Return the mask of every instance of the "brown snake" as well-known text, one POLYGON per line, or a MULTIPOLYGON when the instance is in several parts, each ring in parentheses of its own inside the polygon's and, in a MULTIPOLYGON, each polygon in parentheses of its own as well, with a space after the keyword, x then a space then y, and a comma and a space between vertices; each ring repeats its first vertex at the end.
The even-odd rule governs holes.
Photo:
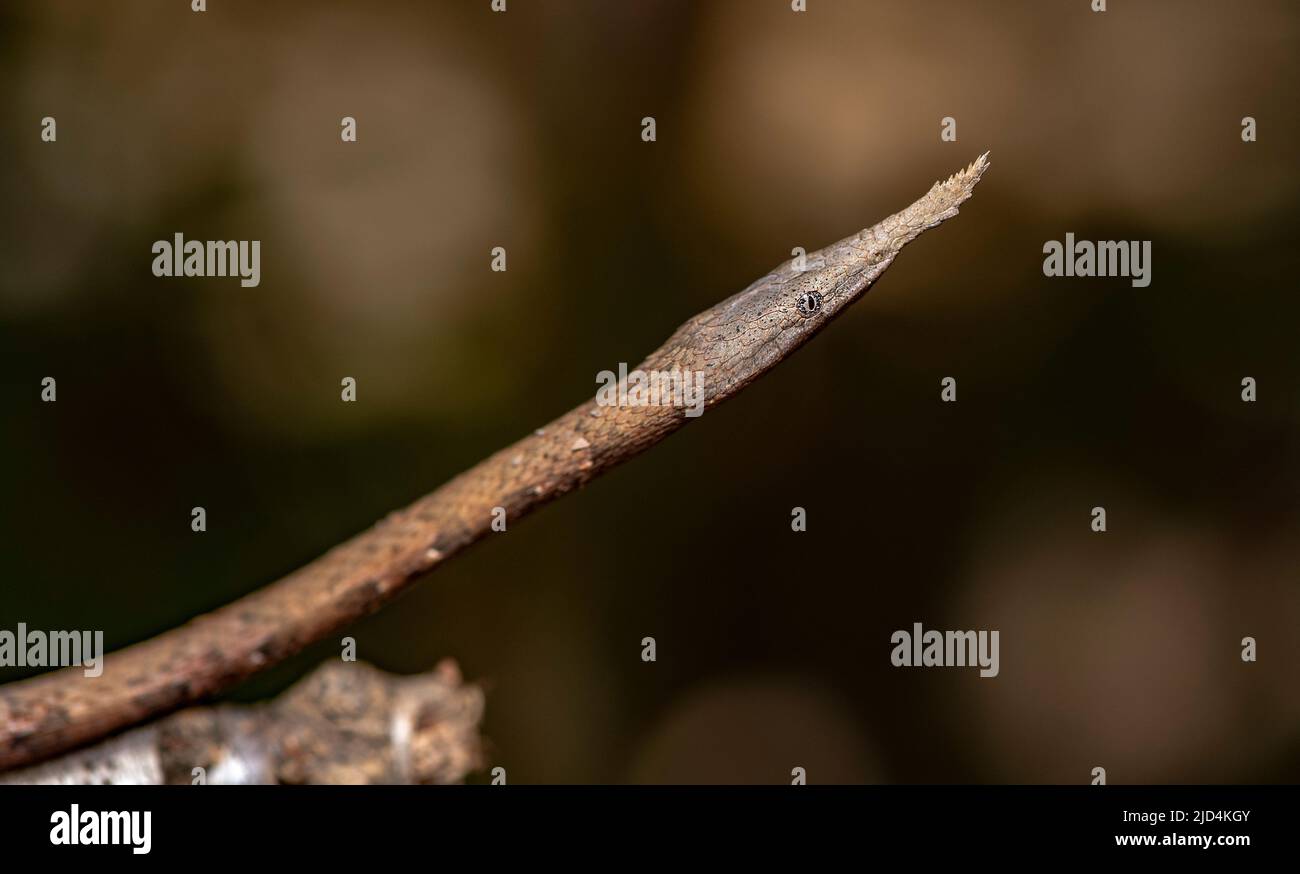
MULTIPOLYGON (((101 677, 87 678, 79 668, 69 668, 0 687, 0 770, 31 763, 214 695, 380 607, 428 571, 489 533, 495 507, 502 507, 513 521, 650 447, 690 420, 678 406, 601 406, 589 400, 282 579, 185 625, 108 656, 101 677)), ((864 230, 805 257, 802 265, 786 262, 739 293, 688 320, 637 368, 644 371, 703 372, 705 410, 727 400, 807 341, 874 284, 910 240, 956 214, 988 166, 987 153, 905 209, 864 230)))

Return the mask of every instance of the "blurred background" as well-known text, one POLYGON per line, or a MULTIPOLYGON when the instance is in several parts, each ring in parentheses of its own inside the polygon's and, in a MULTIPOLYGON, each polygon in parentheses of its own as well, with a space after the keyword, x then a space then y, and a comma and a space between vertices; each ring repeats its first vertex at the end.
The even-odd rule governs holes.
MULTIPOLYGON (((425 671, 446 655, 487 687, 490 758, 513 782, 786 782, 797 765, 815 782, 1086 782, 1100 765, 1111 783, 1300 781, 1300 371, 1295 284, 1300 8, 1284 2, 1118 2, 1101 15, 1085 0, 815 1, 801 14, 785 0, 611 2, 512 0, 500 15, 488 3, 213 2, 199 15, 184 0, 84 5, 64 0, 0 6, 0 188, 0 628, 103 629, 110 650, 147 638, 268 583, 593 394, 597 371, 639 361, 686 318, 744 287, 801 246, 810 251, 876 222, 989 149, 993 166, 959 218, 913 244, 865 299, 769 376, 642 457, 470 551, 352 630, 360 657, 393 672, 425 671), (893 668, 889 635, 920 621, 929 629, 999 629, 1001 673, 893 668), (261 239, 261 284, 151 276, 151 243, 179 232, 189 239, 261 239), (1087 240, 1152 240, 1153 280, 1044 278, 1042 245, 1070 233, 1087 240), (58 378, 58 403, 39 402, 42 377, 58 378), (340 143, 341 117, 357 118, 358 142, 340 143), (339 401, 342 377, 358 379, 358 403, 339 401), (208 532, 190 532, 190 508, 207 508, 208 532), (958 403, 939 402, 944 376, 958 379, 958 403), (490 272, 492 247, 508 249, 508 272, 490 272), (1258 119, 1258 143, 1241 142, 1242 117, 1258 119), (792 507, 807 508, 808 532, 790 532, 792 507), (1240 661, 1245 635, 1258 639, 1258 663, 1240 661), (642 637, 656 637, 658 662, 641 662, 642 637), (45 115, 57 118, 57 143, 39 140, 45 115), (1096 505, 1109 512, 1105 535, 1088 527, 1096 505), (657 118, 657 143, 641 141, 642 117, 657 118), (957 142, 940 142, 942 117, 957 120, 957 142), (1245 376, 1258 381, 1258 402, 1240 400, 1245 376)), ((268 698, 340 647, 331 639, 236 690, 234 701, 268 698)))

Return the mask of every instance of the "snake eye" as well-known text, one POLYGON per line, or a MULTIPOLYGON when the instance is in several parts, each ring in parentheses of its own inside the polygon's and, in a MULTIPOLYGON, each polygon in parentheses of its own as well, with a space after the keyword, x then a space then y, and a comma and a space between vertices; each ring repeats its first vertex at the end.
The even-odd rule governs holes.
POLYGON ((797 307, 802 316, 806 318, 809 317, 820 309, 822 302, 822 298, 820 294, 816 292, 806 292, 799 295, 797 302, 797 307))

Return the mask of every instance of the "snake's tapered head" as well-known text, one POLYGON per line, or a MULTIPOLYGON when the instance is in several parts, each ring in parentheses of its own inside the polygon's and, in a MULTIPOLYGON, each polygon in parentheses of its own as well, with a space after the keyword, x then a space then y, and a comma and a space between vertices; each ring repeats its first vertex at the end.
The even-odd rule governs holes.
POLYGON ((987 151, 968 167, 933 185, 926 194, 905 209, 858 233, 808 256, 802 275, 793 269, 793 261, 783 264, 775 273, 790 271, 793 286, 803 286, 795 296, 794 308, 814 332, 864 294, 893 262, 905 245, 927 230, 958 214, 959 206, 971 197, 975 186, 989 165, 987 151), (820 306, 808 307, 808 297, 821 297, 820 306))
POLYGON ((873 285, 909 241, 957 214, 959 206, 969 198, 989 164, 987 151, 966 168, 933 185, 929 191, 907 208, 858 233, 799 259, 787 261, 740 293, 703 312, 681 326, 669 341, 639 366, 643 369, 676 367, 702 369, 706 374, 705 387, 706 407, 723 401, 809 339, 873 285))

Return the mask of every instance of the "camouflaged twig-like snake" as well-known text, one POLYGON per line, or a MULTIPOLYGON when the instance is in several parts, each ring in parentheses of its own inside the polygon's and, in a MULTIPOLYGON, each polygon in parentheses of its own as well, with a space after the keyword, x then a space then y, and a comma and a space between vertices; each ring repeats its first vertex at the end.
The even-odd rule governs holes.
MULTIPOLYGON (((219 693, 380 607, 426 572, 489 533, 495 506, 515 519, 580 486, 658 442, 690 419, 679 406, 605 406, 589 401, 459 475, 431 493, 279 581, 171 631, 108 656, 101 676, 88 679, 80 668, 70 668, 0 687, 0 769, 29 764, 219 693)), ((807 341, 872 286, 909 241, 956 214, 988 166, 987 152, 964 170, 937 184, 911 206, 856 234, 805 257, 802 265, 786 262, 739 293, 688 320, 637 368, 643 371, 703 372, 705 409, 728 399, 807 341)))

